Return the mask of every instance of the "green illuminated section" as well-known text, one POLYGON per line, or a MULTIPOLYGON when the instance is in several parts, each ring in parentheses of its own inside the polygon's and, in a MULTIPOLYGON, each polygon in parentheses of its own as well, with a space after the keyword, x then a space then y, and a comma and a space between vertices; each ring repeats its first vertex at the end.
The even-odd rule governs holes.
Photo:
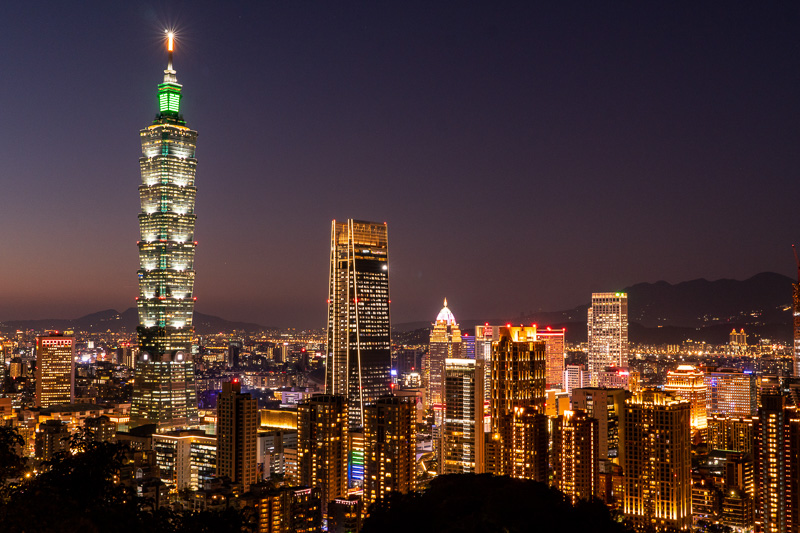
POLYGON ((162 83, 159 86, 158 100, 159 98, 159 111, 162 113, 180 113, 181 86, 173 83, 162 83))

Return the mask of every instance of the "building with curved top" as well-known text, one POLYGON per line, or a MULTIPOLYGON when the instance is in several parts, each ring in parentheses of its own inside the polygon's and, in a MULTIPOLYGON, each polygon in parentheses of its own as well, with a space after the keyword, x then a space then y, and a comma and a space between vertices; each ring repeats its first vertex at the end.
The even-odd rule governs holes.
POLYGON ((437 316, 430 337, 429 352, 426 359, 425 372, 427 379, 427 401, 429 406, 436 410, 441 410, 443 405, 445 363, 448 358, 461 358, 461 332, 453 314, 447 305, 447 301, 445 297, 443 307, 437 316))

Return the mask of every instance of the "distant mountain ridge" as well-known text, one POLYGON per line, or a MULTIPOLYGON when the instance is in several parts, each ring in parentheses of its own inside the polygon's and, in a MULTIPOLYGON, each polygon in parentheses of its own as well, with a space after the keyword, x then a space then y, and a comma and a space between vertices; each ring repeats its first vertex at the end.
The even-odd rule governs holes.
MULTIPOLYGON (((109 309, 93 313, 74 319, 57 319, 13 320, 0 323, 0 328, 7 330, 73 330, 91 332, 118 331, 135 332, 138 324, 138 313, 136 308, 130 308, 121 313, 113 309, 109 309)), ((201 335, 237 331, 255 332, 273 330, 278 329, 273 327, 267 327, 252 323, 229 321, 216 316, 195 312, 193 321, 196 333, 201 335)))
MULTIPOLYGON (((743 328, 756 336, 786 341, 792 338, 792 279, 779 273, 763 272, 744 280, 722 279, 714 281, 699 279, 673 284, 663 281, 652 283, 640 283, 621 289, 628 295, 629 317, 629 335, 632 342, 677 343, 687 338, 716 343, 725 342, 732 327, 743 328)), ((586 341, 586 319, 591 295, 587 295, 587 303, 564 311, 543 312, 498 318, 475 319, 460 321, 461 329, 469 329, 483 322, 550 325, 567 328, 568 341, 581 342, 586 341)), ((414 322, 394 325, 396 330, 404 331, 428 328, 430 323, 414 322)))

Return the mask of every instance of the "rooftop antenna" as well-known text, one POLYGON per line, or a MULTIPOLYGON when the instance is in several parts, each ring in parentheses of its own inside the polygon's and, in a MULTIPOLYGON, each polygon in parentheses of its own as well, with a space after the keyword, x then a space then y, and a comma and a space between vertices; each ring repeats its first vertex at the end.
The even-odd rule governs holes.
POLYGON ((167 36, 168 44, 167 42, 168 50, 168 65, 167 69, 171 71, 173 68, 173 62, 174 40, 174 33, 170 31, 167 31, 167 36))

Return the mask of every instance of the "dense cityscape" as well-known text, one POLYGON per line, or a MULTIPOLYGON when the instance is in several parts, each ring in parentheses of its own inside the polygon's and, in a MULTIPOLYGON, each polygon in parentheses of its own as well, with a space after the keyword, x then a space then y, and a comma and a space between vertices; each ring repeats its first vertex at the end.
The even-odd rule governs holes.
POLYGON ((319 329, 251 328, 199 334, 195 314, 195 201, 204 189, 195 185, 197 133, 183 114, 183 88, 174 64, 175 35, 166 32, 166 68, 156 89, 157 115, 141 132, 137 267, 136 330, 118 327, 119 315, 90 329, 17 328, 0 322, 0 529, 11 531, 213 531, 369 533, 375 531, 531 531, 556 529, 637 532, 779 533, 800 531, 800 271, 776 312, 790 319, 777 337, 767 337, 759 324, 731 327, 724 343, 686 337, 677 342, 632 341, 629 294, 618 287, 599 287, 585 298, 589 308, 570 320, 537 323, 506 320, 459 321, 459 302, 433 293, 429 305, 442 308, 423 328, 396 329, 391 319, 389 223, 346 218, 331 221, 329 253, 327 322, 319 329), (577 321, 586 335, 567 335, 577 321))

